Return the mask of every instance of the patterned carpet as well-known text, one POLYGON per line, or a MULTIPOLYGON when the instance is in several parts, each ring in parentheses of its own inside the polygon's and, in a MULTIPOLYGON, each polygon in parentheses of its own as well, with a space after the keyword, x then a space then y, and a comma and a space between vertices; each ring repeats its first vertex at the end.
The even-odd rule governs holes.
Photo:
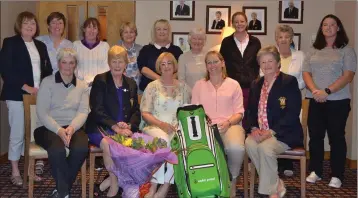
MULTIPOLYGON (((324 171, 323 180, 315 184, 307 184, 307 192, 306 197, 317 198, 345 197, 350 198, 357 197, 357 170, 349 169, 347 168, 345 175, 345 180, 341 189, 335 189, 328 187, 329 179, 329 161, 324 161, 324 171)), ((11 173, 10 164, 4 162, 0 164, 0 198, 27 198, 27 189, 14 186, 10 183, 9 178, 11 173)), ((35 182, 34 197, 39 198, 45 198, 51 193, 55 186, 55 184, 50 175, 49 168, 47 164, 43 175, 44 181, 36 183, 35 182)), ((292 198, 296 198, 300 197, 300 191, 299 164, 294 162, 294 167, 295 173, 293 177, 280 176, 285 182, 287 189, 287 193, 285 197, 292 198)), ((72 198, 80 197, 81 193, 81 187, 78 179, 78 183, 75 183, 71 193, 72 198)), ((106 171, 97 171, 95 176, 96 182, 100 182, 106 174, 106 171)), ((240 179, 240 183, 238 186, 238 197, 243 197, 243 178, 241 175, 240 179)), ((173 186, 170 191, 167 197, 170 198, 175 198, 176 196, 175 186, 173 186)), ((257 185, 255 185, 255 197, 265 197, 257 194, 257 185)), ((20 162, 20 167, 23 167, 23 158, 20 162)), ((88 173, 87 178, 88 180, 88 173)))

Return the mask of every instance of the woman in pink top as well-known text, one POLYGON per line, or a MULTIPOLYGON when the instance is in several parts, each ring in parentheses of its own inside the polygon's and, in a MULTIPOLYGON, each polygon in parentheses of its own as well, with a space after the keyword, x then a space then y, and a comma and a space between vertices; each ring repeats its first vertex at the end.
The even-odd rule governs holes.
POLYGON ((227 76, 224 59, 221 54, 215 51, 211 51, 206 54, 205 60, 207 72, 206 78, 201 80, 197 81, 192 91, 192 104, 202 104, 206 113, 212 121, 212 124, 217 124, 225 147, 225 151, 228 156, 228 165, 232 176, 231 189, 232 189, 230 197, 236 197, 236 179, 239 175, 240 170, 244 155, 244 145, 245 135, 244 130, 241 125, 241 121, 243 117, 244 110, 243 103, 243 97, 241 88, 238 82, 228 77, 227 76))

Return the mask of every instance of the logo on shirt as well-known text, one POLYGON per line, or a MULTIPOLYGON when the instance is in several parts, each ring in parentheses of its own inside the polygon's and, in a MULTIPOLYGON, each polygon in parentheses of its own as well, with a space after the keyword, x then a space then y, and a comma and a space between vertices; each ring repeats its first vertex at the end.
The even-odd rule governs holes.
POLYGON ((280 108, 283 109, 286 107, 286 97, 281 97, 278 99, 280 103, 280 108))

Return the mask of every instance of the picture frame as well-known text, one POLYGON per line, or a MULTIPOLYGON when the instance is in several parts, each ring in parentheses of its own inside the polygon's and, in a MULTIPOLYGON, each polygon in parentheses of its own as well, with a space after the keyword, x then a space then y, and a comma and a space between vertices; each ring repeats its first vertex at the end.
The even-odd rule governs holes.
POLYGON ((172 32, 172 43, 177 46, 180 47, 183 52, 186 52, 190 50, 190 46, 188 40, 189 32, 172 32))
POLYGON ((190 21, 194 21, 195 19, 195 1, 183 0, 177 0, 175 1, 170 1, 170 20, 175 20, 190 21))
POLYGON ((252 35, 267 35, 267 7, 265 7, 259 6, 261 7, 255 6, 243 6, 242 9, 246 16, 248 20, 248 33, 252 35))
POLYGON ((294 33, 293 41, 295 50, 300 50, 301 48, 301 33, 294 33))
POLYGON ((223 6, 207 5, 206 10, 206 34, 221 34, 221 31, 223 27, 232 25, 231 24, 231 19, 230 21, 231 15, 231 6, 223 6))
POLYGON ((297 0, 282 0, 284 1, 279 1, 279 23, 284 23, 299 24, 303 24, 304 2, 305 1, 297 0))

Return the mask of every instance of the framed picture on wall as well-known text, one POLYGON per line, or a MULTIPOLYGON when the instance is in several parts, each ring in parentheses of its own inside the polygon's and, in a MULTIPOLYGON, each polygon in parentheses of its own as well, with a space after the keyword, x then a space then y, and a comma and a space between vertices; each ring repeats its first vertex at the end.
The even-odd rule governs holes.
POLYGON ((231 6, 222 6, 208 5, 206 9, 206 33, 209 34, 221 34, 221 31, 223 27, 232 25, 231 24, 230 18, 231 16, 231 6))
POLYGON ((279 23, 288 23, 299 24, 303 24, 303 18, 304 2, 299 0, 285 0, 283 1, 279 1, 279 23))
POLYGON ((267 7, 246 6, 243 6, 243 11, 246 15, 249 22, 248 25, 248 33, 250 33, 252 35, 266 35, 267 33, 267 7))
POLYGON ((190 50, 190 46, 188 40, 188 38, 189 32, 172 32, 172 43, 175 45, 180 47, 183 52, 186 52, 190 50))
POLYGON ((183 20, 194 21, 195 19, 195 1, 183 0, 178 0, 174 1, 170 1, 170 20, 183 20))
POLYGON ((294 33, 293 42, 291 45, 297 50, 300 50, 301 48, 301 33, 294 33))

